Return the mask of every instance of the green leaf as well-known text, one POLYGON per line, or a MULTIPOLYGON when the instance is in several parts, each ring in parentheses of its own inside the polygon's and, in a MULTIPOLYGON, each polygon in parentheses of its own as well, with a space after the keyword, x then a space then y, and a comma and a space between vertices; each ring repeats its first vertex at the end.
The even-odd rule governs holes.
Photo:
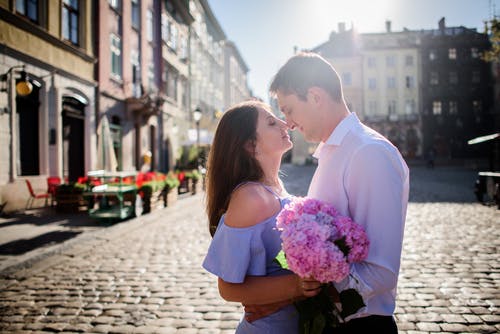
POLYGON ((341 315, 344 319, 349 316, 357 312, 361 308, 365 306, 364 302, 362 298, 358 292, 354 289, 348 289, 340 292, 340 299, 342 306, 342 310, 341 315))
POLYGON ((288 262, 287 264, 286 256, 283 250, 281 250, 277 255, 274 260, 278 262, 278 263, 281 267, 281 268, 285 269, 289 269, 288 262))

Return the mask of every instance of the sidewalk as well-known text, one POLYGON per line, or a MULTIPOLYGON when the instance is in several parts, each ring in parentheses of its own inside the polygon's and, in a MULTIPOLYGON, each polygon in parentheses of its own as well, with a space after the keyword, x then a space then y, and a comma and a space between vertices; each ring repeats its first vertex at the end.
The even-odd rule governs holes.
MULTIPOLYGON (((124 229, 135 224, 139 221, 146 219, 149 214, 115 223, 103 222, 90 218, 85 210, 77 213, 59 213, 52 207, 45 208, 38 208, 6 215, 0 216, 0 277, 4 277, 14 271, 27 268, 44 258, 59 253, 81 241, 91 238, 100 238, 106 230, 124 229)), ((192 195, 184 194, 179 196, 179 202, 192 195)))

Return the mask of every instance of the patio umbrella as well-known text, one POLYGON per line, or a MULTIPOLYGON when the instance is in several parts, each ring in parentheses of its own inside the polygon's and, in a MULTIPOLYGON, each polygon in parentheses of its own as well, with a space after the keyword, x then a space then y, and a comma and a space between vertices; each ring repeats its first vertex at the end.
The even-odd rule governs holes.
POLYGON ((97 156, 96 169, 101 169, 107 171, 116 171, 118 166, 117 160, 114 149, 113 145, 113 141, 107 117, 103 116, 97 131, 98 137, 97 156))

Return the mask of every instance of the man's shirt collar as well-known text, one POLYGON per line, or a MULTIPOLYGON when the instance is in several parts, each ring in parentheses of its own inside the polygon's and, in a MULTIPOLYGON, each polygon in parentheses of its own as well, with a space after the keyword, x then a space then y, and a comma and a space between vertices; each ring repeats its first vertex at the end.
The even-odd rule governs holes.
POLYGON ((313 157, 318 159, 321 151, 324 145, 329 145, 340 146, 341 143, 350 130, 352 130, 356 125, 360 123, 360 122, 355 113, 352 112, 342 120, 335 128, 325 142, 320 142, 313 155, 313 157))

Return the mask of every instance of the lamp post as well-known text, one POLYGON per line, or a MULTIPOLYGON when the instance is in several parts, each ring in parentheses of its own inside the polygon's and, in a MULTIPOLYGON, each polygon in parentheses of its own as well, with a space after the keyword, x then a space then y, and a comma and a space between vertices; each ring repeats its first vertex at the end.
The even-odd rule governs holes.
POLYGON ((200 167, 200 122, 202 115, 201 109, 198 106, 193 112, 193 118, 196 124, 196 133, 197 153, 197 169, 201 168, 200 167))

